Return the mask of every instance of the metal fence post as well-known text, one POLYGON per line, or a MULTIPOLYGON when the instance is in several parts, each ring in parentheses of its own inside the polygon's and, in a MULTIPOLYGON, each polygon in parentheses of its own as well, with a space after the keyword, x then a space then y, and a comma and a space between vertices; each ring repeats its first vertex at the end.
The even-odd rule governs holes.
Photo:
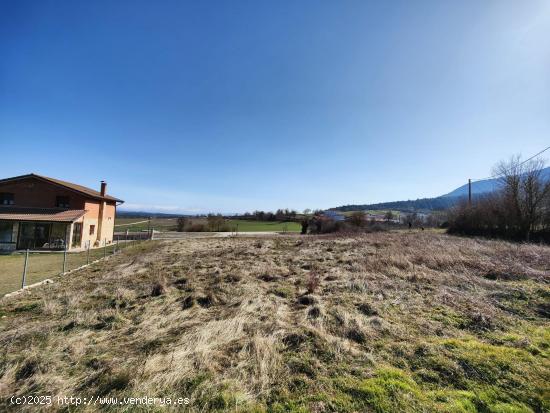
POLYGON ((115 255, 117 251, 118 237, 117 235, 116 241, 112 243, 114 244, 113 255, 115 255))
POLYGON ((25 287, 26 283, 26 278, 28 265, 29 249, 27 249, 25 255, 24 267, 22 279, 22 284, 21 288, 23 289, 25 287))
POLYGON ((87 251, 86 264, 89 265, 89 261, 90 249, 90 241, 88 241, 87 244, 87 251))
POLYGON ((65 274, 66 270, 67 253, 67 247, 65 246, 63 258, 63 263, 62 274, 65 274))
POLYGON ((106 239, 104 239, 104 258, 106 258, 106 239))

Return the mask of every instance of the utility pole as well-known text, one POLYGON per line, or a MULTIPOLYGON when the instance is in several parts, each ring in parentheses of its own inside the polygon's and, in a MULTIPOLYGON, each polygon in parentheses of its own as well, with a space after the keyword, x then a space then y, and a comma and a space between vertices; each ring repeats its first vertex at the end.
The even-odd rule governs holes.
POLYGON ((472 192, 471 179, 469 179, 468 182, 468 204, 471 208, 472 202, 472 192))

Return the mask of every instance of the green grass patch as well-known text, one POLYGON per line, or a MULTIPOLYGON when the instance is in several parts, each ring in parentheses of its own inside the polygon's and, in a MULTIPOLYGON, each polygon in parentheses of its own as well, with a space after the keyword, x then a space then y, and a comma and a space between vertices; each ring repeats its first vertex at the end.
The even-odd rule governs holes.
POLYGON ((301 232, 301 225, 296 222, 277 222, 265 221, 243 220, 226 220, 227 225, 231 228, 236 228, 238 224, 238 232, 261 232, 265 231, 286 232, 301 232))

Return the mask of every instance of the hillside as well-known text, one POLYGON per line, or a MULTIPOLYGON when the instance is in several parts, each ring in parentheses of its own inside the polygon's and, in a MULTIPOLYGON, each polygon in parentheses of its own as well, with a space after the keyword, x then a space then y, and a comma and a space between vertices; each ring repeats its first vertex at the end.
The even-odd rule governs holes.
POLYGON ((415 211, 439 211, 444 210, 454 205, 458 200, 458 199, 447 197, 440 197, 436 198, 426 198, 414 200, 400 201, 387 202, 372 204, 358 204, 346 205, 330 209, 344 212, 347 211, 370 210, 395 210, 404 212, 415 211))
MULTIPOLYGON (((472 182, 472 194, 477 195, 485 193, 492 192, 496 190, 500 187, 500 183, 498 178, 493 179, 489 179, 478 181, 472 182)), ((468 194, 468 184, 466 184, 442 196, 447 198, 466 197, 468 194)), ((550 167, 546 167, 541 171, 541 175, 542 179, 546 181, 550 180, 550 167)))
MULTIPOLYGON (((370 210, 396 210, 405 212, 410 211, 425 211, 423 212, 443 210, 453 206, 462 199, 465 199, 468 195, 468 183, 446 194, 433 198, 425 198, 413 200, 387 202, 372 204, 362 204, 346 205, 330 209, 341 211, 370 210)), ((479 181, 472 182, 472 195, 479 195, 497 190, 500 184, 498 179, 488 179, 479 181)), ((542 178, 546 181, 550 180, 550 166, 541 171, 542 178)))
MULTIPOLYGON (((31 394, 87 396, 189 397, 189 412, 223 411, 254 412, 474 412, 540 412, 549 410, 550 352, 549 297, 550 247, 458 238, 435 233, 396 232, 371 234, 352 238, 328 237, 245 239, 202 239, 160 243, 150 242, 42 288, 0 303, 0 399, 0 411, 29 411, 33 409, 8 404, 7 396, 31 394)), ((137 411, 126 406, 109 411, 137 411)), ((183 411, 157 408, 140 411, 183 411)), ((93 405, 85 411, 107 410, 93 405)))

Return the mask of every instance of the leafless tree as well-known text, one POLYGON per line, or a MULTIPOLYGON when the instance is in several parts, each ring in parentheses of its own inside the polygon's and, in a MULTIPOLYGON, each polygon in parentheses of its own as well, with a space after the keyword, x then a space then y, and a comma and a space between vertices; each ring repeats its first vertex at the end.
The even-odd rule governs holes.
POLYGON ((185 217, 179 217, 177 220, 177 231, 180 232, 184 232, 187 224, 187 218, 185 217))
POLYGON ((505 209, 500 211, 506 217, 507 225, 517 232, 523 239, 530 240, 533 232, 544 227, 544 220, 547 214, 548 199, 550 195, 550 182, 542 180, 542 171, 545 165, 544 160, 531 160, 527 162, 522 162, 520 156, 514 156, 509 161, 499 163, 494 170, 499 177, 502 200, 501 207, 505 209))
POLYGON ((215 214, 217 215, 212 214, 208 214, 207 219, 207 224, 210 231, 220 231, 220 230, 223 225, 225 220, 221 214, 215 214))
POLYGON ((470 205, 464 201, 454 208, 449 215, 449 228, 451 232, 458 232, 471 235, 486 235, 525 240, 530 241, 536 233, 539 238, 548 237, 550 229, 550 180, 543 178, 544 161, 536 160, 522 161, 519 156, 514 156, 510 160, 500 163, 494 168, 494 172, 499 178, 499 187, 497 191, 474 198, 474 202, 470 205))
POLYGON ((364 211, 355 211, 348 217, 348 221, 354 226, 357 227, 361 227, 365 225, 366 223, 366 215, 364 211))

